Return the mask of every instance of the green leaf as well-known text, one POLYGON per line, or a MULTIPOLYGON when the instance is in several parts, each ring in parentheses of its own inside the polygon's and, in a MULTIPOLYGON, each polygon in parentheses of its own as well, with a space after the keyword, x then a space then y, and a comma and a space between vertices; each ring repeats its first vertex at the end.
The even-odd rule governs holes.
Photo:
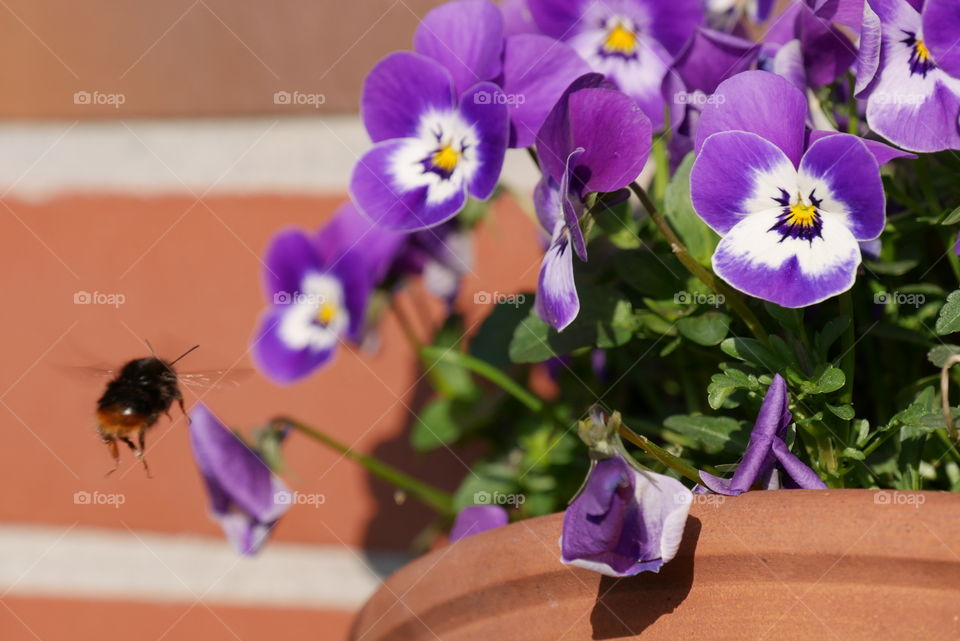
POLYGON ((855 416, 855 411, 853 407, 847 404, 841 405, 835 405, 827 404, 827 408, 835 415, 843 420, 852 420, 855 416))
POLYGON ((597 286, 580 290, 581 309, 577 317, 563 332, 558 332, 538 317, 535 310, 531 310, 526 319, 519 324, 514 332, 509 349, 510 359, 516 363, 541 362, 555 356, 567 354, 581 348, 594 346, 604 348, 616 347, 630 340, 637 325, 631 304, 616 288, 609 286, 597 286))
POLYGON ((443 445, 451 443, 457 439, 461 432, 454 415, 454 401, 450 399, 440 399, 425 406, 418 417, 411 433, 411 444, 417 450, 423 452, 430 451, 443 445))
POLYGON ((845 316, 840 316, 830 320, 824 327, 824 329, 816 334, 814 341, 815 349, 821 362, 826 362, 830 347, 844 334, 851 321, 849 317, 845 316))
MULTIPOLYGON (((442 382, 442 389, 437 390, 449 397, 468 399, 478 395, 478 389, 470 373, 459 367, 446 362, 438 362, 433 365, 431 376, 442 382)), ((453 314, 447 320, 435 336, 433 345, 440 348, 454 350, 460 350, 464 335, 463 317, 458 314, 453 314)))
POLYGON ((845 383, 845 376, 842 370, 827 364, 816 378, 810 381, 806 381, 801 384, 801 388, 804 393, 813 395, 830 393, 841 389, 845 383))
POLYGON ((636 249, 642 245, 639 236, 639 228, 636 218, 633 214, 629 199, 615 205, 606 207, 602 206, 593 208, 593 217, 598 227, 604 232, 611 243, 615 246, 622 249, 636 249))
POLYGON ((958 207, 946 215, 939 223, 946 226, 953 225, 960 222, 960 207, 958 207))
POLYGON ((524 295, 523 302, 519 304, 507 303, 501 303, 496 305, 493 310, 483 322, 480 328, 470 342, 469 354, 486 362, 500 369, 504 369, 510 365, 509 346, 516 329, 530 313, 535 297, 533 293, 524 295))
POLYGON ((730 322, 730 317, 720 312, 707 312, 698 316, 679 319, 676 327, 683 336, 696 343, 706 346, 713 346, 719 344, 728 334, 730 322))
POLYGON ((778 371, 788 365, 771 350, 756 339, 734 337, 722 341, 721 350, 730 356, 772 372, 778 371))
POLYGON ((690 175, 694 160, 694 155, 691 151, 684 159, 678 167, 666 189, 664 200, 664 213, 679 237, 683 241, 691 255, 704 265, 709 263, 720 238, 703 221, 695 212, 690 197, 690 175))
POLYGON ((865 453, 857 449, 850 447, 848 447, 841 451, 840 456, 842 458, 853 460, 862 461, 866 458, 865 453))
POLYGON ((725 450, 729 453, 743 453, 749 441, 750 426, 744 423, 728 417, 718 417, 698 415, 676 415, 668 418, 663 422, 666 427, 694 441, 707 453, 718 453, 725 450))
POLYGON ((947 360, 952 356, 960 354, 960 346, 954 345, 938 345, 930 350, 927 356, 929 361, 938 368, 941 368, 945 366, 947 360))
POLYGON ((955 290, 948 295, 946 302, 941 309, 935 327, 936 334, 944 335, 960 331, 960 290, 955 290))
POLYGON ((796 335, 802 334, 803 316, 801 309, 790 309, 781 307, 773 303, 765 302, 764 306, 767 311, 783 328, 792 332, 796 335))
POLYGON ((745 373, 735 368, 727 368, 722 373, 714 374, 708 387, 708 403, 712 409, 718 409, 723 406, 731 394, 740 389, 751 391, 759 391, 760 385, 756 377, 745 373))

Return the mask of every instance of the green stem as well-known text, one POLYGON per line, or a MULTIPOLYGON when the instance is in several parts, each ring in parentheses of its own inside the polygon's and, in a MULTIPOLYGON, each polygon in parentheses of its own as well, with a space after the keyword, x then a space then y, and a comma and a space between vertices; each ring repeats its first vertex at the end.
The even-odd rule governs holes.
POLYGON ((652 145, 652 151, 654 159, 654 198, 659 202, 664 202, 665 195, 669 181, 669 162, 668 158, 665 138, 661 136, 654 139, 652 145))
POLYGON ((722 296, 727 305, 737 313, 754 336, 763 343, 768 343, 768 335, 759 320, 734 290, 703 266, 693 257, 662 215, 657 209, 643 188, 634 182, 629 186, 639 199, 651 217, 657 227, 670 245, 674 254, 689 272, 715 293, 722 296))
POLYGON ((431 346, 420 349, 424 358, 436 361, 446 361, 460 366, 486 379, 495 384, 522 403, 532 411, 538 413, 543 412, 546 406, 543 400, 533 394, 520 385, 498 368, 482 360, 455 350, 431 346))
POLYGON ((841 399, 845 403, 851 403, 853 399, 853 389, 855 370, 855 352, 854 347, 856 342, 854 309, 851 292, 847 291, 839 297, 840 313, 849 317, 850 321, 842 337, 842 347, 844 351, 841 361, 841 368, 845 377, 845 384, 841 399))
POLYGON ((447 493, 412 477, 380 460, 357 452, 333 438, 299 421, 285 417, 276 417, 269 424, 275 429, 289 427, 321 443, 363 466, 370 473, 403 490, 437 512, 450 517, 454 514, 452 497, 447 493))
POLYGON ((621 423, 619 430, 619 434, 628 441, 641 449, 668 467, 697 484, 701 482, 698 470, 681 459, 673 455, 656 445, 647 438, 632 431, 625 425, 621 423))

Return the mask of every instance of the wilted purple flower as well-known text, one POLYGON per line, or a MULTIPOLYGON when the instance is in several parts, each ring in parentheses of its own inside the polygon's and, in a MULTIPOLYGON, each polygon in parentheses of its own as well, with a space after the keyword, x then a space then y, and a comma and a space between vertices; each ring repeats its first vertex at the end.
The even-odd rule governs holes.
MULTIPOLYGON (((605 425, 601 416, 591 414, 589 430, 601 434, 599 442, 591 442, 593 462, 585 483, 564 514, 562 529, 561 548, 563 562, 615 577, 630 576, 646 571, 658 571, 663 564, 673 559, 680 545, 692 497, 691 491, 673 478, 638 468, 625 452, 616 432, 617 416, 605 425)), ((584 439, 591 441, 595 436, 589 436, 584 439)))
POLYGON ((435 227, 405 235, 402 247, 397 252, 386 279, 391 281, 413 275, 422 275, 424 284, 427 290, 449 303, 453 302, 458 292, 462 276, 472 269, 473 259, 472 233, 461 227, 457 220, 452 220, 435 227))
POLYGON ((699 0, 547 0, 527 0, 535 22, 546 35, 568 42, 590 65, 593 70, 606 76, 638 103, 652 122, 654 129, 661 129, 664 125, 665 102, 661 92, 661 84, 674 56, 678 54, 696 27, 704 21, 699 0))
POLYGON ((375 65, 365 81, 361 104, 363 120, 375 146, 362 157, 354 168, 349 189, 355 203, 364 214, 376 223, 390 229, 408 231, 435 226, 453 217, 463 208, 469 195, 479 199, 487 199, 496 187, 507 146, 508 128, 507 104, 494 99, 500 91, 494 83, 480 82, 465 89, 458 100, 453 77, 446 67, 425 55, 398 51, 375 65))
POLYGON ((858 96, 867 99, 866 113, 869 126, 876 132, 897 145, 914 151, 929 152, 960 148, 960 129, 957 124, 960 113, 960 53, 957 46, 960 29, 960 7, 955 0, 927 0, 920 11, 908 0, 869 0, 864 12, 857 83, 858 96))
POLYGON ((691 175, 691 198, 698 215, 722 237, 711 261, 717 274, 740 291, 785 307, 801 307, 817 303, 852 287, 861 258, 858 242, 877 238, 885 225, 885 200, 877 156, 860 138, 846 134, 823 134, 807 147, 808 135, 804 124, 808 105, 804 94, 781 76, 762 71, 745 72, 721 84, 715 95, 724 97, 707 106, 700 119, 696 140, 697 157, 691 175))
POLYGON ((274 236, 265 258, 264 282, 270 308, 264 313, 255 341, 253 353, 260 370, 277 383, 293 383, 329 360, 339 342, 345 339, 359 341, 364 325, 368 298, 373 289, 385 276, 406 236, 379 228, 358 213, 352 205, 346 204, 314 238, 297 229, 283 231, 274 236))
POLYGON ((811 469, 791 453, 784 440, 792 418, 789 407, 789 396, 785 380, 778 373, 773 379, 764 398, 744 456, 731 479, 724 479, 701 471, 700 476, 704 486, 715 493, 735 496, 751 489, 756 483, 763 489, 795 488, 810 489, 825 489, 826 485, 811 469))
POLYGON ((503 507, 495 505, 476 505, 466 507, 459 512, 449 534, 449 542, 452 543, 464 538, 506 525, 509 521, 509 515, 503 507))
POLYGON ((587 74, 572 83, 547 117, 537 137, 537 149, 543 175, 535 193, 535 203, 540 223, 552 239, 542 263, 535 306, 539 317, 558 330, 565 328, 578 315, 579 303, 574 279, 572 258, 574 251, 582 261, 588 258, 579 220, 587 193, 613 192, 636 180, 647 159, 651 143, 651 126, 649 120, 629 97, 610 86, 600 74, 587 74))
POLYGON ((219 524, 230 542, 240 555, 253 555, 262 547, 276 522, 290 508, 291 493, 283 482, 273 474, 265 462, 234 433, 221 423, 203 403, 197 403, 190 412, 189 433, 195 460, 205 483, 209 495, 211 515, 219 524))

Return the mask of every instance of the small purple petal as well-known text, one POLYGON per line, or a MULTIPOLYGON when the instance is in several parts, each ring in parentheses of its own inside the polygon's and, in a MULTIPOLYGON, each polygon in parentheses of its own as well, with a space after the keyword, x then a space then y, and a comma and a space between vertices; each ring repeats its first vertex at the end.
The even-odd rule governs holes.
POLYGON ((457 94, 461 93, 478 82, 492 80, 500 74, 504 35, 503 19, 498 7, 488 0, 454 0, 432 10, 423 19, 417 29, 414 39, 414 48, 416 52, 427 56, 442 64, 451 74, 457 94))
POLYGON ((580 24, 584 10, 590 4, 590 0, 527 0, 529 10, 535 22, 541 31, 552 38, 559 40, 565 39, 576 33, 577 29, 580 24))
POLYGON ((857 49, 845 34, 835 26, 816 16, 807 6, 801 6, 798 16, 797 25, 803 48, 805 65, 807 69, 807 77, 811 87, 816 88, 831 83, 846 72, 857 59, 857 49))
POLYGON ((560 332, 578 316, 580 305, 573 273, 573 250, 571 244, 569 231, 563 222, 558 221, 555 227, 551 244, 544 256, 541 268, 535 306, 538 316, 560 332))
POLYGON ((515 35, 539 33, 539 29, 536 24, 531 13, 526 0, 502 0, 498 4, 502 14, 505 28, 505 34, 508 38, 515 35))
POLYGON ((721 83, 714 95, 714 100, 703 110, 699 123, 695 141, 695 151, 699 152, 705 140, 714 133, 733 130, 745 131, 756 134, 779 147, 797 167, 804 151, 805 124, 808 107, 805 95, 785 79, 775 74, 762 71, 746 71, 721 83))
POLYGON ((309 347, 298 348, 292 347, 282 335, 284 318, 292 309, 294 305, 276 305, 266 311, 261 318, 260 326, 254 339, 252 355, 260 371, 277 384, 286 385, 294 383, 331 359, 335 349, 335 344, 326 349, 316 350, 309 347))
POLYGON ((454 102, 453 82, 449 72, 441 65, 428 57, 409 52, 395 52, 376 64, 365 79, 361 100, 361 114, 368 133, 374 142, 397 138, 415 137, 418 133, 422 114, 431 110, 440 111, 450 110, 454 102))
POLYGON ((322 266, 315 247, 304 233, 297 229, 288 229, 277 233, 272 239, 264 260, 264 287, 269 301, 273 302, 277 296, 290 296, 299 291, 303 275, 309 270, 320 271, 322 266))
POLYGON ((536 137, 536 147, 543 174, 560 184, 567 169, 566 163, 570 154, 577 146, 573 140, 570 124, 569 111, 569 98, 574 93, 588 88, 611 87, 601 74, 590 73, 578 78, 567 87, 550 111, 536 137))
MULTIPOLYGON (((917 158, 916 154, 901 150, 880 141, 860 138, 874 156, 879 166, 882 166, 891 161, 898 158, 906 158, 913 159, 917 158)), ((809 132, 808 137, 808 147, 817 141, 828 136, 838 135, 840 133, 835 131, 814 130, 809 132)))
POLYGON ((858 52, 856 74, 855 94, 859 96, 873 82, 879 67, 882 45, 882 24, 879 17, 872 9, 868 3, 864 3, 862 23, 858 52))
POLYGON ((796 486, 802 489, 827 489, 826 484, 817 476, 815 472, 789 451, 785 443, 779 439, 775 439, 772 445, 773 453, 780 465, 796 486))
POLYGON ((694 32, 693 36, 678 56, 673 65, 673 70, 680 74, 688 91, 701 91, 706 94, 712 94, 721 82, 747 69, 754 63, 759 52, 759 45, 748 40, 729 34, 701 27, 694 32))
POLYGON ((449 535, 449 542, 453 543, 467 537, 489 530, 504 526, 510 521, 507 511, 500 506, 484 505, 467 506, 458 513, 449 535))

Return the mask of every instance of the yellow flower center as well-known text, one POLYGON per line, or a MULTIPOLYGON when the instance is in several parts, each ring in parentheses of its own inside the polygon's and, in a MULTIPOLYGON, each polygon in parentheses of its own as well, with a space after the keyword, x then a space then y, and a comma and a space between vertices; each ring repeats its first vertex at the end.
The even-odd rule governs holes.
POLYGON ((802 227, 810 227, 815 224, 817 211, 816 207, 812 205, 807 205, 799 202, 790 207, 790 212, 785 222, 788 225, 798 225, 802 227))
POLYGON ((460 158, 460 153, 449 144, 445 144, 432 155, 432 162, 435 167, 445 172, 450 173, 456 168, 460 158))
POLYGON ((323 302, 317 311, 316 318, 317 322, 324 326, 328 326, 333 321, 336 316, 338 311, 336 305, 330 302, 323 302))
POLYGON ((917 58, 919 62, 925 62, 929 61, 930 57, 930 52, 923 40, 917 40, 915 44, 915 49, 917 58))
POLYGON ((636 48, 637 40, 636 34, 631 30, 625 27, 622 23, 618 23, 614 28, 609 31, 603 48, 610 53, 617 53, 626 55, 633 54, 636 48))

